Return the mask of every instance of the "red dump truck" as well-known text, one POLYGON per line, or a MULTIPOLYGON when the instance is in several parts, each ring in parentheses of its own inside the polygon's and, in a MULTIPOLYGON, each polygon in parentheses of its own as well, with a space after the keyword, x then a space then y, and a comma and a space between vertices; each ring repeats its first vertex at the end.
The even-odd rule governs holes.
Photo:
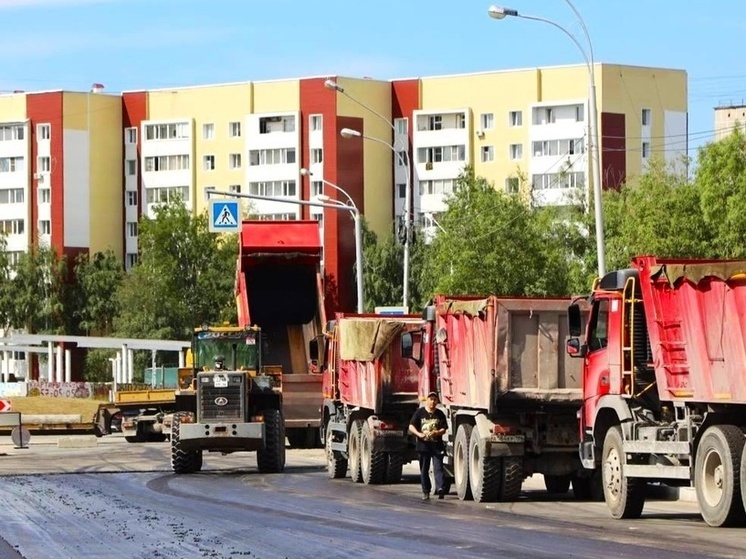
POLYGON ((636 518, 642 514, 649 482, 680 486, 694 486, 702 516, 710 526, 730 526, 746 524, 746 454, 743 449, 746 421, 746 261, 702 261, 659 259, 649 256, 634 258, 630 268, 608 273, 594 283, 589 314, 573 303, 568 310, 570 337, 567 343, 568 354, 582 358, 584 402, 580 416, 581 454, 585 467, 601 472, 604 496, 613 518, 636 518), (582 323, 584 314, 589 316, 584 339, 582 323))
POLYGON ((328 324, 323 357, 319 364, 323 370, 323 402, 321 423, 326 449, 329 478, 345 478, 348 468, 353 481, 368 484, 399 482, 403 465, 417 457, 407 431, 409 420, 420 404, 420 395, 429 391, 428 380, 419 378, 420 370, 416 363, 402 354, 402 336, 406 334, 417 341, 421 339, 424 323, 419 316, 386 317, 378 315, 358 315, 337 313, 336 320, 328 324))
POLYGON ((590 496, 592 480, 583 469, 579 459, 577 412, 582 404, 581 371, 579 364, 565 355, 562 349, 567 335, 567 299, 454 297, 439 295, 424 312, 427 322, 420 354, 414 341, 405 340, 405 346, 414 348, 412 356, 424 369, 423 378, 434 375, 441 402, 448 418, 446 470, 451 473, 459 498, 483 502, 517 500, 524 478, 536 473, 544 474, 547 489, 552 492, 566 492, 572 483, 575 494, 583 499, 590 496))
POLYGON ((292 447, 305 448, 319 447, 319 403, 321 399, 321 375, 312 371, 309 344, 311 340, 321 336, 325 320, 323 286, 321 273, 322 249, 318 221, 244 221, 239 236, 239 251, 236 275, 236 295, 239 326, 255 325, 261 328, 264 342, 263 353, 264 365, 275 365, 282 370, 283 411, 286 435, 292 447))

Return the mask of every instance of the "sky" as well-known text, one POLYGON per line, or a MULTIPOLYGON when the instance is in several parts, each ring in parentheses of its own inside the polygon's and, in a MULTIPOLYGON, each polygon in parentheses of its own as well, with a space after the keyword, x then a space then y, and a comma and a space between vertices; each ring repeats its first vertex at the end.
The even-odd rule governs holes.
MULTIPOLYGON (((89 90, 92 83, 102 83, 109 92, 218 83, 333 75, 394 79, 583 63, 581 52, 565 34, 544 23, 517 18, 494 20, 487 16, 490 0, 370 0, 121 0, 0 0, 3 40, 0 49, 0 91, 89 90)), ((690 155, 695 155, 698 147, 713 139, 715 105, 746 103, 746 68, 742 67, 746 30, 746 3, 740 0, 573 0, 591 36, 595 62, 686 69, 689 82, 689 113, 690 155)), ((512 0, 506 6, 524 14, 551 20, 573 33, 581 44, 586 45, 579 21, 566 0, 512 0)))

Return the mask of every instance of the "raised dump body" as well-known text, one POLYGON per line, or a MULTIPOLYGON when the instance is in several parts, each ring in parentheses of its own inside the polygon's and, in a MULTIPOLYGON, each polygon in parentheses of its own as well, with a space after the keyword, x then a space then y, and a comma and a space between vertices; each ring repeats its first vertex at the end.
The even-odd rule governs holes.
MULTIPOLYGON (((713 261, 673 260, 646 256, 633 259, 632 267, 608 273, 594 284, 585 338, 571 338, 567 345, 568 353, 583 358, 584 404, 581 415, 581 453, 585 467, 599 472, 606 502, 614 518, 635 518, 642 514, 649 482, 694 486, 703 518, 712 526, 740 525, 746 522, 746 455, 743 448, 746 423, 746 261, 713 261)), ((581 311, 573 304, 569 310, 571 335, 582 335, 581 311)))
POLYGON ((566 492, 572 481, 576 494, 586 498, 590 489, 590 479, 585 477, 577 455, 578 432, 576 415, 582 403, 581 367, 561 351, 567 335, 566 317, 568 300, 543 298, 456 297, 439 295, 427 312, 433 333, 426 338, 432 341, 438 389, 449 420, 447 467, 451 469, 458 494, 461 499, 473 498, 478 501, 511 501, 517 499, 524 478, 535 473, 543 473, 550 492, 566 492))
POLYGON ((327 448, 327 462, 330 478, 345 477, 348 466, 353 481, 367 483, 395 483, 401 478, 402 466, 414 458, 414 449, 409 440, 407 430, 409 420, 421 403, 418 393, 420 371, 417 364, 402 354, 402 336, 406 333, 414 333, 420 338, 424 323, 419 316, 384 317, 377 315, 346 315, 339 313, 327 333, 324 365, 324 401, 322 409, 322 422, 327 448))
POLYGON ((239 326, 256 325, 261 327, 266 342, 263 352, 266 365, 275 365, 282 370, 283 412, 287 436, 292 446, 309 447, 318 445, 319 405, 321 398, 321 375, 311 371, 311 360, 308 351, 309 341, 321 335, 325 317, 322 279, 320 270, 322 248, 317 221, 244 221, 239 236, 240 251, 237 264, 236 291, 239 326))

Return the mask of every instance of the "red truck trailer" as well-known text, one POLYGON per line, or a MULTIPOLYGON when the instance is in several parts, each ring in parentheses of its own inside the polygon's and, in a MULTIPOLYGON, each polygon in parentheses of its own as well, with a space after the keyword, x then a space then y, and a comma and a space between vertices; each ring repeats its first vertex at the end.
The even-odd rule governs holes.
POLYGON ((568 311, 570 338, 567 343, 568 354, 582 358, 584 403, 580 416, 581 455, 585 468, 600 470, 605 500, 613 518, 635 518, 641 515, 650 481, 675 486, 694 486, 703 519, 711 526, 743 525, 746 521, 746 455, 743 450, 746 420, 746 261, 702 261, 659 259, 651 256, 635 257, 630 268, 611 272, 594 282, 589 313, 582 312, 578 304, 572 304, 568 311), (583 339, 582 318, 586 313, 589 318, 583 339))
POLYGON ((329 324, 325 341, 325 357, 320 364, 323 371, 323 402, 321 423, 327 454, 327 465, 330 478, 345 478, 348 467, 353 481, 368 484, 399 482, 403 465, 416 458, 414 447, 408 435, 408 422, 420 404, 423 389, 425 395, 429 390, 427 382, 419 378, 420 370, 417 364, 403 355, 401 343, 403 335, 410 333, 409 339, 421 340, 424 323, 419 316, 391 316, 348 314, 337 313, 336 320, 329 324))
POLYGON ((460 499, 473 499, 479 502, 516 500, 526 477, 535 473, 543 473, 547 489, 552 492, 566 492, 572 483, 575 494, 586 499, 590 494, 592 479, 585 475, 578 456, 577 414, 582 402, 580 366, 561 351, 567 335, 566 317, 568 300, 541 298, 456 297, 439 295, 425 311, 427 320, 422 353, 412 355, 424 368, 436 377, 441 402, 448 418, 446 468, 452 475, 460 499))
POLYGON ((236 296, 239 326, 255 325, 261 328, 265 346, 262 351, 265 366, 274 365, 282 371, 283 411, 286 434, 291 446, 305 448, 320 446, 319 435, 319 406, 322 383, 321 375, 312 370, 308 346, 311 340, 321 335, 325 320, 323 283, 320 268, 322 257, 322 246, 317 222, 310 220, 288 221, 244 221, 239 235, 239 252, 236 275, 236 296))

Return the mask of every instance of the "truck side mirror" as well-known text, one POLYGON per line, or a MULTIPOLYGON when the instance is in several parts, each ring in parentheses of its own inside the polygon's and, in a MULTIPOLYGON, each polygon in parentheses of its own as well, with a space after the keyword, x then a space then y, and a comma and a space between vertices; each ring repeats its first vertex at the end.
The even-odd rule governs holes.
POLYGON ((317 361, 318 359, 319 351, 318 340, 319 339, 315 338, 309 341, 309 356, 312 361, 317 361))
POLYGON ((577 357, 584 357, 585 353, 586 346, 582 345, 579 339, 575 337, 567 339, 566 346, 566 351, 569 356, 574 358, 577 357))
POLYGON ((422 363, 422 332, 405 332, 401 334, 400 343, 400 348, 402 357, 411 359, 420 364, 422 363))
POLYGON ((582 333, 582 319, 580 307, 577 303, 573 303, 568 307, 568 311, 567 315, 568 319, 568 328, 570 336, 575 337, 579 337, 582 333))

